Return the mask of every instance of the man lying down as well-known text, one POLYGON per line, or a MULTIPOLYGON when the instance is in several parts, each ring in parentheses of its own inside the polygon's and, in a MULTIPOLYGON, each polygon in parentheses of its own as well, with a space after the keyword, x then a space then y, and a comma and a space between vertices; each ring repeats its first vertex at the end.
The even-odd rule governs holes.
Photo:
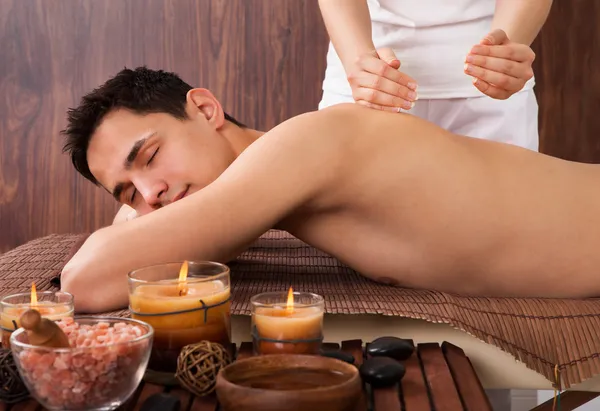
POLYGON ((164 262, 190 260, 230 261, 270 228, 283 229, 309 244, 332 255, 369 278, 402 286, 481 296, 582 297, 600 295, 597 273, 600 266, 600 166, 569 162, 510 145, 453 134, 412 115, 381 112, 350 103, 296 116, 265 133, 247 128, 225 113, 218 100, 207 89, 193 88, 171 73, 140 68, 122 71, 82 99, 80 106, 69 111, 66 147, 78 172, 113 195, 117 201, 135 210, 139 218, 100 229, 93 233, 62 271, 62 288, 74 294, 78 311, 99 312, 128 306, 127 273, 132 269, 164 262))

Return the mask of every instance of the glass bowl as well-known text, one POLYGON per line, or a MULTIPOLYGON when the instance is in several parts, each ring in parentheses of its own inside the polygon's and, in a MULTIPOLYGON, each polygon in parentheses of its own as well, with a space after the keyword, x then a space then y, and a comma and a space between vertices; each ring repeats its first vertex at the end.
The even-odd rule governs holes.
POLYGON ((131 396, 137 388, 145 372, 151 350, 154 331, 149 324, 133 319, 113 317, 76 317, 56 321, 68 336, 72 348, 50 348, 29 345, 27 332, 22 327, 11 334, 10 341, 11 349, 19 372, 31 395, 48 410, 90 411, 113 410, 117 408, 131 396))

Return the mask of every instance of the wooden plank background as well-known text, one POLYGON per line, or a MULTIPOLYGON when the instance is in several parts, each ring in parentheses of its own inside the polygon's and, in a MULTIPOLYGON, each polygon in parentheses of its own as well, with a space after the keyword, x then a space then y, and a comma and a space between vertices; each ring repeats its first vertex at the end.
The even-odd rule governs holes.
MULTIPOLYGON (((111 222, 118 207, 111 198, 76 174, 67 156, 61 153, 62 141, 59 131, 65 126, 65 109, 76 104, 80 96, 122 68, 142 65, 176 71, 191 84, 209 88, 220 98, 226 110, 252 127, 267 129, 296 114, 316 109, 320 96, 328 38, 315 0, 0 0, 0 253, 47 234, 91 231, 111 222)), ((596 0, 555 0, 549 20, 535 44, 537 85, 536 90, 540 103, 541 151, 570 160, 600 163, 600 26, 595 22, 600 14, 600 3, 596 0)))
POLYGON ((540 107, 540 151, 558 157, 570 160, 600 164, 600 26, 597 22, 600 15, 600 0, 554 0, 549 18, 532 47, 536 53, 534 68, 536 79, 536 93, 540 107))

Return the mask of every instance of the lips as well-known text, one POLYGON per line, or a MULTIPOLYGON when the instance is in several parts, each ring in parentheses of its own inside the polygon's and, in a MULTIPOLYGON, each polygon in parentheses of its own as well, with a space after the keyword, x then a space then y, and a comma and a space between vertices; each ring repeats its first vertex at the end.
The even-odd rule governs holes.
POLYGON ((189 186, 187 186, 186 189, 179 193, 173 200, 173 202, 175 202, 185 197, 186 196, 189 189, 189 186))

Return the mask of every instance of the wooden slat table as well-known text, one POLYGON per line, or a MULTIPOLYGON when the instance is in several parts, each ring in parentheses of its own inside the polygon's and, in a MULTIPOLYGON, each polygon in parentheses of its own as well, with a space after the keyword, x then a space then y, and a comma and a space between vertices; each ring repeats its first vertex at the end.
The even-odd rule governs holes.
MULTIPOLYGON (((361 400, 357 405, 355 411, 480 411, 492 411, 491 406, 469 360, 461 349, 449 343, 419 344, 412 357, 405 361, 406 373, 398 387, 379 389, 375 389, 365 386, 361 400)), ((142 405, 147 398, 156 393, 167 392, 177 396, 181 402, 181 411, 218 411, 218 406, 214 395, 207 397, 196 397, 181 388, 172 389, 148 383, 142 383, 136 392, 119 410, 124 411, 141 411, 142 405)), ((365 358, 366 345, 359 340, 343 341, 341 345, 328 343, 323 346, 327 350, 341 350, 353 355, 358 366, 365 358)), ((9 405, 0 403, 0 411, 40 411, 44 410, 35 400, 30 399, 17 404, 9 405)), ((246 342, 241 344, 237 352, 236 359, 244 358, 252 355, 252 344, 246 342)))
POLYGON ((565 411, 572 411, 594 399, 600 396, 600 393, 596 392, 576 391, 566 391, 560 394, 560 402, 557 402, 557 406, 554 405, 554 399, 551 399, 539 405, 531 410, 529 411, 552 411, 556 410, 565 411))

